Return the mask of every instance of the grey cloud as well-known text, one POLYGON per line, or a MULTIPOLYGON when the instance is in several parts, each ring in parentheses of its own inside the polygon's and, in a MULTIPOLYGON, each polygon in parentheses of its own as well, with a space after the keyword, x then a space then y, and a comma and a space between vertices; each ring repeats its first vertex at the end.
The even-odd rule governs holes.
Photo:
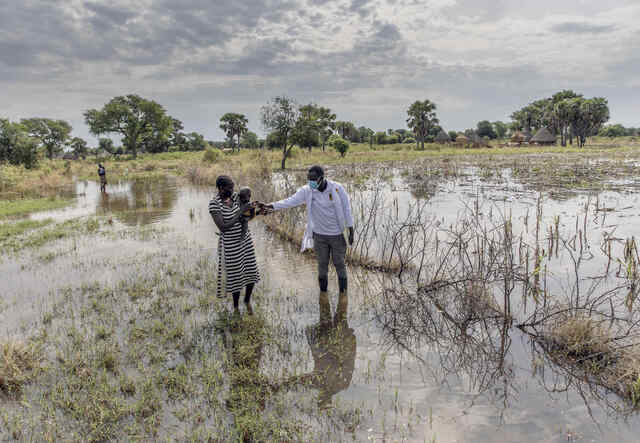
POLYGON ((551 26, 552 31, 557 33, 578 34, 590 34, 605 33, 614 31, 616 27, 612 25, 602 25, 585 23, 577 22, 566 22, 551 26))

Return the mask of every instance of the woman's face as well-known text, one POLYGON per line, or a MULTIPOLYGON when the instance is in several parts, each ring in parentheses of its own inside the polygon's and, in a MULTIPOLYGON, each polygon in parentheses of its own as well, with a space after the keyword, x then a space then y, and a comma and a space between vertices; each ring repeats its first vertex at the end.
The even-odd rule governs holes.
POLYGON ((233 195, 234 185, 231 181, 231 183, 225 185, 219 188, 219 192, 220 196, 224 199, 230 198, 233 195))

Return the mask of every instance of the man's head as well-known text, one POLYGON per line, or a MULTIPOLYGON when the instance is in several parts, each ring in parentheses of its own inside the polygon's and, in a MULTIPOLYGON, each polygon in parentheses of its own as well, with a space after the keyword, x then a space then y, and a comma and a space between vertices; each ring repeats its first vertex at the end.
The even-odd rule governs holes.
POLYGON ((324 171, 322 167, 317 165, 313 165, 308 171, 307 177, 309 182, 309 186, 313 189, 317 189, 322 183, 324 179, 324 171))
POLYGON ((251 189, 247 187, 242 187, 238 192, 238 194, 239 198, 242 203, 249 203, 251 199, 251 189))

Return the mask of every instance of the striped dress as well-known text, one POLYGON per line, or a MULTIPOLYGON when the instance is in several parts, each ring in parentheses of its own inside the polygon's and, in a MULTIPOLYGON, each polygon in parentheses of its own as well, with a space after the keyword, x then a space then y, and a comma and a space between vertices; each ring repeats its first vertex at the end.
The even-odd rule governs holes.
MULTIPOLYGON (((220 232, 218 244, 218 264, 217 295, 221 297, 228 293, 240 292, 247 284, 257 283, 260 279, 254 247, 249 228, 242 239, 242 225, 239 221, 225 232, 220 232)), ((236 215, 239 210, 239 202, 238 193, 233 193, 231 206, 224 204, 218 195, 209 202, 209 211, 211 215, 222 214, 225 224, 236 215)))

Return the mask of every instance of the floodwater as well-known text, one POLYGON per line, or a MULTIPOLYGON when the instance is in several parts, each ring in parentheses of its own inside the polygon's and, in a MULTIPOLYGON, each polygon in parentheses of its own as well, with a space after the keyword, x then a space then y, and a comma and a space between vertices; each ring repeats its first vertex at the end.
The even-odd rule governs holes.
MULTIPOLYGON (((505 441, 531 442, 602 441, 636 442, 640 424, 637 416, 618 417, 610 404, 616 404, 616 397, 596 387, 597 396, 590 393, 587 382, 551 362, 530 338, 508 325, 485 323, 485 330, 474 332, 484 339, 457 343, 445 335, 425 338, 419 346, 406 349, 380 325, 372 307, 378 287, 375 273, 351 268, 349 300, 338 300, 335 274, 330 276, 330 302, 335 312, 347 308, 346 318, 327 313, 326 300, 318 300, 315 259, 298 253, 298 247, 275 238, 258 220, 250 224, 263 277, 257 302, 274 319, 289 318, 280 324, 293 336, 299 337, 296 347, 309 349, 303 366, 310 370, 335 371, 342 376, 321 378, 311 391, 321 406, 346 404, 356 405, 366 412, 356 430, 340 438, 362 441, 393 441, 482 442, 505 441), (340 359, 323 359, 329 345, 317 323, 328 316, 341 326, 340 359), (286 292, 295 308, 293 315, 288 307, 273 303, 269 295, 286 292)), ((172 178, 117 183, 109 186, 107 195, 101 194, 95 182, 78 182, 76 203, 65 209, 34 214, 33 218, 62 220, 91 215, 105 216, 125 234, 113 236, 90 236, 59 242, 0 262, 2 304, 0 308, 0 337, 26 337, 41 320, 43 314, 55 304, 57 290, 99 282, 112 285, 122 279, 136 279, 131 264, 141 257, 179 255, 179 246, 186 244, 214 258, 216 253, 217 231, 206 209, 213 189, 178 185, 172 178), (48 251, 64 251, 51 260, 40 259, 48 251)), ((398 200, 399 207, 423 199, 428 216, 437 218, 443 227, 453 222, 469 203, 478 200, 484 208, 511 214, 515 231, 526 226, 530 233, 536 211, 539 194, 508 177, 490 183, 471 173, 462 179, 444 180, 431 187, 427 195, 416 191, 416 183, 396 172, 386 185, 385 198, 398 200)), ((636 195, 630 191, 602 192, 597 196, 600 206, 608 209, 589 216, 591 238, 600 238, 605 231, 623 239, 632 236, 640 218, 636 195)), ((596 196, 581 192, 555 199, 547 191, 544 195, 543 226, 549 226, 559 215, 561 228, 571 230, 584 205, 596 196)), ((553 264, 555 277, 561 278, 569 269, 559 257, 553 264)), ((587 270, 601 268, 603 261, 593 260, 586 263, 587 270)), ((370 190, 354 192, 355 201, 370 190)))

